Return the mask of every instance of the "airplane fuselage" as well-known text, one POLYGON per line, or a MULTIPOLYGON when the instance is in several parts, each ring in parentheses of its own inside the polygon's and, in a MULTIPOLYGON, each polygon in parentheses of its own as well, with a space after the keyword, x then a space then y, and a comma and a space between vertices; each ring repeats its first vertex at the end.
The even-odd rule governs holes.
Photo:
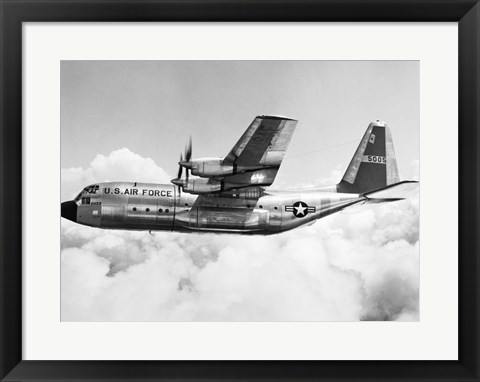
POLYGON ((110 182, 97 184, 85 188, 74 201, 62 203, 62 216, 83 225, 107 229, 194 232, 223 232, 243 234, 273 234, 296 228, 338 211, 350 205, 362 202, 365 198, 357 194, 313 191, 265 191, 260 188, 250 189, 244 192, 238 190, 227 195, 205 197, 201 195, 194 195, 179 191, 178 187, 171 185, 129 182, 110 182))
POLYGON ((286 190, 276 191, 271 188, 297 124, 297 120, 282 116, 258 115, 253 121, 242 136, 225 157, 192 159, 192 141, 186 147, 185 156, 181 155, 177 177, 171 180, 172 185, 130 182, 104 182, 85 187, 75 199, 61 204, 61 216, 83 225, 107 229, 194 232, 207 232, 268 235, 290 230, 305 225, 355 204, 364 202, 379 203, 403 200, 401 195, 413 187, 415 182, 400 182, 390 130, 385 122, 377 120, 369 124, 340 182, 335 185, 311 190, 286 190))

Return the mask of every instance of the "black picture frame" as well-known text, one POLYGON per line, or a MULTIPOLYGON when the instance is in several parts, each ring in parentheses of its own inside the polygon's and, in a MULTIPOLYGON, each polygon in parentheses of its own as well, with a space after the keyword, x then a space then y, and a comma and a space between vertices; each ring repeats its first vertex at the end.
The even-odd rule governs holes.
MULTIPOLYGON (((0 58, 1 78, 0 140, 1 144, 0 213, 1 244, 0 249, 1 316, 0 339, 0 378, 5 381, 64 380, 193 380, 249 381, 272 380, 412 380, 479 381, 479 243, 478 239, 479 133, 480 6, 477 0, 339 0, 333 1, 311 0, 288 1, 284 0, 124 0, 120 1, 62 0, 0 0, 1 34, 0 58), (86 21, 90 22, 211 21, 359 21, 458 22, 459 50, 459 206, 459 361, 26 361, 22 360, 22 31, 22 22, 53 22, 86 21)), ((454 186, 446 181, 445 191, 454 186)), ((448 209, 448 191, 444 199, 448 209)), ((437 333, 440 342, 442 333, 437 333)))

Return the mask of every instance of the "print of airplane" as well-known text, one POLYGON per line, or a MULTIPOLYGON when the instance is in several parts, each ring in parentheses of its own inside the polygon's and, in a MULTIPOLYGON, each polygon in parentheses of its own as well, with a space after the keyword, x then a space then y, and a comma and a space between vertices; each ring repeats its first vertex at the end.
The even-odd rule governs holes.
POLYGON ((419 186, 417 181, 400 182, 391 134, 387 125, 380 120, 370 123, 341 181, 336 185, 312 189, 282 190, 272 190, 268 188, 273 182, 279 169, 296 126, 297 120, 281 116, 261 115, 256 117, 225 158, 206 158, 192 159, 192 148, 191 139, 185 150, 185 157, 180 156, 178 176, 170 182, 174 185, 130 182, 110 182, 94 184, 84 188, 75 199, 61 203, 61 216, 76 223, 99 228, 131 230, 228 233, 269 235, 312 224, 319 219, 358 204, 391 202, 404 199, 419 186))

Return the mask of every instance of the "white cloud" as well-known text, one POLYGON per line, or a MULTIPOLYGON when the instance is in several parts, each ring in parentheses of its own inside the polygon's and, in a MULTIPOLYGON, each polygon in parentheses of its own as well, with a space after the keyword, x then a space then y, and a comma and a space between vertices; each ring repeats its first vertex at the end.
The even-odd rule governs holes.
MULTIPOLYGON (((336 185, 341 181, 345 171, 344 165, 338 164, 334 169, 329 172, 329 174, 315 179, 310 179, 295 185, 293 188, 305 188, 305 189, 336 185)), ((283 189, 281 188, 291 189, 293 185, 283 182, 273 186, 276 189, 283 189)))
MULTIPOLYGON (((318 320, 341 321, 370 320, 418 320, 419 265, 418 226, 418 195, 402 202, 360 207, 322 219, 311 226, 272 236, 248 236, 203 234, 157 233, 103 230, 82 226, 62 219, 62 321, 159 321, 166 320, 235 321, 318 320)), ((119 170, 129 180, 139 171, 137 165, 146 164, 148 171, 156 176, 165 172, 150 162, 125 149, 106 156, 97 156, 88 170, 68 169, 67 174, 97 177, 95 181, 119 170), (123 161, 122 157, 138 158, 132 165, 123 161)), ((63 183, 73 183, 79 180, 65 177, 63 183)))
POLYGON ((141 182, 170 183, 171 177, 150 158, 144 158, 126 148, 124 148, 111 152, 107 157, 101 154, 97 155, 88 168, 84 169, 80 167, 73 167, 61 170, 62 186, 62 200, 73 199, 81 189, 92 183, 112 181, 134 181, 141 182))

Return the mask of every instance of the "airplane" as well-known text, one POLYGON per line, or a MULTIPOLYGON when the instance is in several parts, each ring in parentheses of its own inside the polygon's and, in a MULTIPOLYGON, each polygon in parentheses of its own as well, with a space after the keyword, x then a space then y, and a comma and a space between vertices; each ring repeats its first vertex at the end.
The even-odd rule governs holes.
POLYGON ((314 223, 319 219, 358 204, 393 202, 404 199, 419 185, 416 181, 400 181, 391 133, 386 123, 379 120, 370 123, 341 181, 336 185, 312 189, 280 190, 269 189, 277 174, 298 121, 287 117, 272 115, 258 115, 253 121, 242 136, 225 157, 192 159, 192 145, 191 138, 185 149, 185 157, 180 156, 179 167, 177 178, 171 180, 172 185, 132 182, 109 182, 93 184, 84 188, 75 199, 61 203, 61 217, 88 226, 107 229, 190 232, 269 235, 283 232, 314 223))

